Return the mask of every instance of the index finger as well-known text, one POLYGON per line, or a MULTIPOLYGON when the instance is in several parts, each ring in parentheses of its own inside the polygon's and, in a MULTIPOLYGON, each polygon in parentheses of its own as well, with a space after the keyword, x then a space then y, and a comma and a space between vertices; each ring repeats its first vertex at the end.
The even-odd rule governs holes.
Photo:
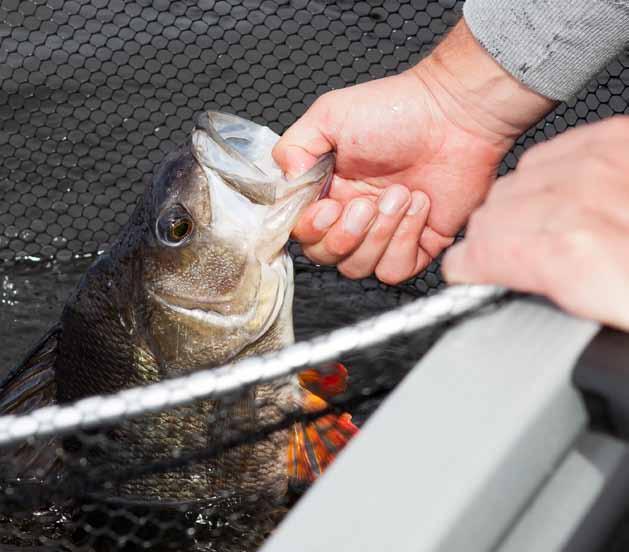
POLYGON ((324 198, 309 206, 300 217, 295 227, 292 232, 292 237, 303 244, 310 245, 317 243, 323 238, 331 226, 337 221, 343 210, 342 204, 330 198, 324 198))
POLYGON ((294 177, 303 174, 312 167, 320 156, 334 150, 334 143, 323 130, 321 122, 323 115, 316 101, 308 111, 285 132, 275 146, 272 152, 273 158, 287 176, 294 177))

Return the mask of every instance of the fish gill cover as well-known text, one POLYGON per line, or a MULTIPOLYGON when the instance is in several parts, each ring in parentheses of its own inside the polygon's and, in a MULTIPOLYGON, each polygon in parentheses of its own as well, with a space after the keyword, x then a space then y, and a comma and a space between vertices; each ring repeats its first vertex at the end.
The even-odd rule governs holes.
MULTIPOLYGON (((246 1, 0 0, 0 185, 1 335, 0 368, 2 377, 31 350, 31 379, 20 382, 23 397, 50 384, 44 366, 57 345, 58 333, 46 333, 95 254, 109 248, 130 218, 138 198, 164 158, 189 140, 195 113, 214 110, 237 114, 281 133, 324 91, 395 73, 417 62, 459 18, 462 4, 453 0, 283 1, 246 1)), ((283 357, 257 361, 213 375, 179 375, 172 387, 129 396, 101 395, 87 405, 0 424, 3 442, 0 465, 0 550, 185 550, 254 551, 330 458, 324 453, 349 439, 438 336, 451 317, 493 299, 467 291, 443 295, 437 261, 417 278, 391 289, 370 278, 356 283, 344 279, 333 269, 311 266, 294 243, 290 248, 295 267, 294 325, 298 348, 283 357), (243 402, 255 377, 285 376, 302 370, 301 384, 316 391, 307 408, 288 408, 277 413, 268 394, 243 402), (306 462, 293 463, 294 482, 278 497, 277 472, 251 469, 248 459, 265 457, 265 444, 292 434, 285 459, 305 458, 306 462), (308 346, 299 344, 403 305, 409 310, 308 346), (209 397, 225 406, 208 410, 209 397), (227 385, 230 391, 214 395, 219 385, 227 385), (435 294, 437 301, 412 302, 435 294)), ((500 169, 507 172, 527 146, 583 122, 627 111, 629 57, 623 54, 569 104, 563 104, 521 138, 500 169)), ((35 408, 42 395, 35 392, 29 406, 35 408)), ((111 384, 113 371, 97 381, 111 384)))

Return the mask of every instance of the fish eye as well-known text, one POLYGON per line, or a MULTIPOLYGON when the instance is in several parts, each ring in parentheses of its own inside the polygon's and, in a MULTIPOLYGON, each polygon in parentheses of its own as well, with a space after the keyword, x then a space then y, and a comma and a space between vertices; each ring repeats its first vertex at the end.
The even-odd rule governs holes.
POLYGON ((192 233, 194 228, 192 219, 188 212, 181 206, 177 205, 162 213, 157 221, 156 228, 158 237, 163 244, 169 246, 179 246, 186 242, 192 233))

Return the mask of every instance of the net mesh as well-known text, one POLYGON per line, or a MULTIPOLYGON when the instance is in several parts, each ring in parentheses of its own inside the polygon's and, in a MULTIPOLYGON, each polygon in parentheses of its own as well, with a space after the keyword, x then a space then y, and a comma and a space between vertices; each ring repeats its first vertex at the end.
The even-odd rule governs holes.
MULTIPOLYGON (((504 297, 504 290, 487 287, 452 287, 431 298, 416 299, 401 307, 271 353, 182 377, 68 404, 46 406, 0 419, 0 544, 18 547, 42 546, 53 550, 255 550, 309 485, 310 481, 287 482, 286 465, 292 434, 300 428, 317 432, 309 444, 316 459, 319 445, 335 451, 339 440, 354 434, 344 413, 351 410, 354 424, 359 427, 448 324, 504 297), (295 385, 289 375, 314 367, 324 375, 332 360, 350 367, 350 383, 314 409, 281 397, 294 395, 295 385)), ((45 354, 50 350, 50 336, 34 349, 45 354)))
MULTIPOLYGON (((322 92, 398 72, 419 61, 460 17, 462 3, 451 0, 339 0, 241 1, 0 0, 0 260, 0 335, 6 345, 0 353, 3 377, 58 317, 62 305, 94 254, 107 248, 128 219, 141 190, 163 156, 189 138, 194 113, 210 109, 235 113, 283 132, 322 92)), ((293 243, 296 292, 294 312, 298 348, 266 361, 253 360, 226 375, 232 386, 215 393, 222 371, 196 374, 191 381, 171 382, 165 391, 146 388, 136 396, 101 397, 79 409, 67 408, 0 422, 0 549, 5 550, 184 550, 251 551, 257 549, 305 489, 288 485, 274 453, 285 457, 286 441, 295 428, 318 428, 325 441, 339 436, 328 432, 329 421, 350 411, 358 428, 454 318, 501 297, 500 290, 443 290, 438 261, 407 284, 390 288, 370 278, 357 282, 344 280, 335 270, 312 266, 293 243), (325 373, 331 363, 342 362, 351 374, 346 388, 317 410, 287 400, 278 405, 277 398, 295 390, 285 374, 313 364, 325 373), (379 325, 364 320, 402 305, 379 325), (362 321, 362 326, 331 338, 322 335, 362 321)), ((522 137, 500 167, 501 174, 514 167, 525 148, 576 125, 628 110, 629 56, 623 55, 592 81, 576 99, 563 104, 522 137)), ((39 352, 55 341, 52 333, 39 352)))
MULTIPOLYGON (((227 110, 283 131, 324 91, 398 72, 418 61, 459 17, 462 2, 415 0, 409 1, 373 0, 369 2, 293 0, 289 2, 261 1, 146 2, 77 0, 26 1, 4 0, 0 5, 0 193, 0 258, 5 261, 33 258, 65 260, 103 248, 126 221, 145 178, 166 153, 188 137, 194 113, 205 109, 227 110)), ((623 54, 574 100, 561 106, 520 140, 502 168, 513 167, 522 149, 577 124, 626 111, 629 58, 623 54)))

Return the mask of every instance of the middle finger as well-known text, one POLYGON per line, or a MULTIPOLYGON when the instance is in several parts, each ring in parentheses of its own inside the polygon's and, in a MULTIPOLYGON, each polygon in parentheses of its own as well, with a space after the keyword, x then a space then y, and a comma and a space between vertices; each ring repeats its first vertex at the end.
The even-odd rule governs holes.
POLYGON ((341 273, 350 278, 362 278, 372 274, 390 242, 400 222, 403 218, 410 205, 411 199, 410 191, 403 185, 396 184, 388 187, 378 200, 378 214, 361 244, 346 258, 338 264, 338 268, 341 273))

